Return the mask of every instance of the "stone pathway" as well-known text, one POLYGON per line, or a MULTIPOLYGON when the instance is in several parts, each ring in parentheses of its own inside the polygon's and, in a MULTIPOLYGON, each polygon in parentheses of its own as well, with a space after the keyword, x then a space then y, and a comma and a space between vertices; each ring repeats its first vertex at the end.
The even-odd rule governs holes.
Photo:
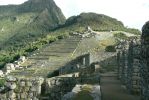
POLYGON ((121 86, 121 82, 118 80, 117 79, 116 74, 114 73, 105 73, 107 74, 103 74, 101 80, 101 87, 102 95, 103 99, 101 100, 140 100, 140 97, 138 96, 133 95, 129 94, 125 87, 122 85, 121 86))

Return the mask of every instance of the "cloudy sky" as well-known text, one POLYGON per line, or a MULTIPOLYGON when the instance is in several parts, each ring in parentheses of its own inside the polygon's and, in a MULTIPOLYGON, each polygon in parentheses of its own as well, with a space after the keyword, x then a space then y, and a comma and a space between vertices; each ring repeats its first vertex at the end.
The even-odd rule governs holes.
MULTIPOLYGON (((149 20, 149 0, 54 0, 56 3, 62 10, 64 14, 67 18, 73 15, 77 15, 81 13, 82 12, 93 12, 101 14, 103 14, 116 18, 124 23, 124 25, 129 27, 141 29, 142 25, 147 21, 149 20)), ((0 5, 13 4, 18 4, 22 3, 27 0, 0 0, 0 5)))

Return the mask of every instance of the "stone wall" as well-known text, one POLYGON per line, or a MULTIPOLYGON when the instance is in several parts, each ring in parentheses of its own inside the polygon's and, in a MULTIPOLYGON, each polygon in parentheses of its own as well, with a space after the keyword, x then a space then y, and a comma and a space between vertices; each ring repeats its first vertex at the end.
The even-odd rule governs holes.
POLYGON ((59 69, 59 74, 62 75, 68 74, 72 73, 77 72, 79 71, 81 67, 85 67, 90 66, 90 62, 91 64, 90 59, 90 54, 86 54, 81 56, 80 56, 68 63, 59 69))
POLYGON ((118 61, 118 77, 127 88, 129 92, 135 94, 133 93, 138 94, 140 93, 140 76, 141 78, 140 73, 140 61, 139 63, 140 59, 139 57, 140 51, 140 45, 137 41, 136 43, 136 40, 132 40, 131 42, 130 40, 129 47, 128 49, 122 48, 117 55, 118 61))
POLYGON ((2 92, 1 90, 0 96, 0 100, 39 100, 39 99, 41 92, 41 85, 44 81, 44 79, 42 78, 18 78, 10 76, 8 76, 6 80, 6 86, 4 90, 2 92))
POLYGON ((142 44, 141 51, 141 58, 140 62, 141 70, 141 94, 142 100, 149 100, 149 45, 147 44, 142 44))
POLYGON ((124 84, 128 83, 127 82, 127 65, 126 56, 127 55, 126 52, 125 48, 122 52, 121 57, 121 82, 124 84))
POLYGON ((46 94, 47 94, 49 99, 47 100, 61 100, 61 99, 64 95, 64 93, 65 95, 68 91, 69 93, 76 84, 76 81, 75 77, 57 77, 55 78, 51 78, 46 80, 46 94))
POLYGON ((127 80, 128 78, 127 85, 127 89, 128 89, 130 93, 135 93, 139 94, 140 92, 140 76, 141 78, 140 73, 140 64, 139 62, 140 60, 138 56, 140 55, 140 49, 139 51, 140 46, 139 43, 138 43, 135 41, 131 41, 130 44, 128 51, 128 60, 127 58, 128 62, 128 67, 127 71, 128 75, 127 80))

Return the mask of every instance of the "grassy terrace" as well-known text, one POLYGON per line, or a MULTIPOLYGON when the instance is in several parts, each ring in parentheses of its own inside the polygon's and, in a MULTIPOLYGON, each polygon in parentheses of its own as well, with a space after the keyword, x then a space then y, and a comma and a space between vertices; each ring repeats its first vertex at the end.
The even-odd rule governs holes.
POLYGON ((23 77, 28 77, 41 76, 46 77, 49 73, 54 71, 54 70, 58 69, 62 66, 63 66, 68 62, 72 60, 72 54, 78 46, 78 45, 80 42, 81 38, 75 37, 71 37, 69 38, 57 41, 51 44, 47 45, 41 49, 36 51, 31 55, 28 58, 26 62, 21 65, 22 67, 26 67, 27 66, 28 68, 24 70, 17 70, 12 72, 11 75, 23 77))
POLYGON ((100 60, 104 59, 102 58, 107 58, 108 55, 112 56, 112 54, 110 53, 103 55, 105 53, 104 51, 106 47, 107 46, 116 44, 116 41, 114 36, 113 34, 115 33, 107 32, 98 32, 99 35, 94 36, 96 37, 86 38, 82 39, 78 37, 72 37, 65 39, 59 40, 48 45, 43 46, 43 48, 34 52, 29 56, 27 61, 20 66, 25 67, 27 66, 28 68, 24 70, 17 70, 11 73, 11 75, 18 76, 32 77, 37 76, 42 76, 46 77, 49 73, 51 73, 56 70, 63 66, 67 63, 79 56, 82 55, 86 54, 90 52, 93 53, 96 51, 100 51, 100 54, 95 54, 98 55, 97 58, 94 58, 94 61, 101 59, 100 60))

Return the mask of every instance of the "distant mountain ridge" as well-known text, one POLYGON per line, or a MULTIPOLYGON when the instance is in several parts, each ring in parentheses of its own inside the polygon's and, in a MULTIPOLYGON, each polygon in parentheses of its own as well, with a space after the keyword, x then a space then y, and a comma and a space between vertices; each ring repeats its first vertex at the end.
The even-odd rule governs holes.
POLYGON ((73 24, 77 25, 77 24, 81 26, 86 26, 88 25, 93 27, 94 29, 95 30, 99 28, 99 29, 104 30, 108 30, 106 29, 110 30, 118 28, 116 27, 122 28, 124 27, 123 23, 115 19, 102 14, 90 13, 81 13, 81 14, 77 16, 73 16, 69 18, 66 22, 66 25, 70 25, 73 24), (102 28, 104 29, 101 29, 102 28))
POLYGON ((26 55, 31 52, 38 49, 42 48, 43 45, 53 42, 59 39, 62 39, 70 35, 70 33, 75 32, 79 32, 83 33, 84 30, 86 30, 86 27, 90 26, 93 30, 98 31, 125 31, 130 32, 137 33, 141 34, 139 30, 126 28, 123 24, 123 23, 114 18, 101 14, 91 13, 81 13, 80 15, 71 17, 66 20, 60 8, 58 7, 57 6, 53 0, 29 0, 19 5, 12 5, 0 6, 0 68, 5 67, 3 66, 7 63, 12 62, 22 55, 26 55))
POLYGON ((32 35, 37 36, 44 33, 49 32, 49 30, 50 30, 56 27, 60 24, 64 24, 66 19, 65 18, 65 17, 61 11, 62 10, 58 7, 57 6, 53 0, 29 0, 20 5, 12 5, 0 6, 0 23, 1 21, 0 28, 0 36, 5 39, 0 39, 0 43, 5 42, 11 38, 12 41, 16 39, 17 38, 25 38, 25 36, 32 35), (6 35, 3 35, 4 34, 6 35))
POLYGON ((102 31, 121 31, 121 30, 134 33, 135 34, 140 34, 140 31, 136 29, 133 29, 125 27, 122 22, 117 20, 117 19, 101 14, 98 14, 90 12, 91 13, 81 13, 80 15, 74 16, 71 17, 67 19, 65 25, 61 26, 65 28, 66 28, 66 27, 73 30, 77 30, 79 28, 81 30, 83 30, 84 27, 91 26, 93 30, 102 31))
MULTIPOLYGON (((53 0, 29 0, 20 5, 8 5, 0 6, 0 16, 8 16, 22 13, 35 12, 36 12, 40 13, 46 9, 54 15, 52 16, 57 15, 61 15, 61 18, 63 18, 58 20, 64 22, 65 18, 65 17, 61 11, 61 9, 57 6, 53 0)), ((57 17, 59 16, 54 16, 57 17)))

